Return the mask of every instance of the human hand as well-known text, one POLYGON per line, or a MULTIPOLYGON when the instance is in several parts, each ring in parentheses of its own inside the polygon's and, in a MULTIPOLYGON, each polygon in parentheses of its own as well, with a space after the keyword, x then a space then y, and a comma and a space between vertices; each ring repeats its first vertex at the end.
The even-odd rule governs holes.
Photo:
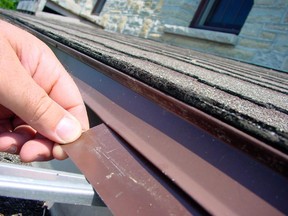
POLYGON ((8 152, 20 155, 21 160, 25 162, 50 160, 54 158, 62 160, 68 157, 58 143, 63 144, 71 142, 75 140, 81 135, 82 131, 87 130, 89 126, 86 109, 78 89, 72 79, 50 49, 42 42, 32 35, 10 24, 0 20, 0 128, 0 151, 8 152))

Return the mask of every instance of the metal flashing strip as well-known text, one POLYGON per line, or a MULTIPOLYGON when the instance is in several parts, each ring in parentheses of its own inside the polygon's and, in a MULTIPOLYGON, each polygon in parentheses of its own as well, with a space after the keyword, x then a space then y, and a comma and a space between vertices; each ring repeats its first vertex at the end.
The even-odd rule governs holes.
MULTIPOLYGON (((198 152, 204 149, 191 149, 191 147, 177 142, 170 137, 159 130, 143 121, 122 108, 90 86, 79 80, 75 79, 83 94, 84 99, 88 106, 97 114, 101 117, 103 121, 112 128, 125 140, 130 144, 163 173, 168 177, 167 181, 171 181, 179 187, 193 199, 201 205, 208 212, 215 215, 221 215, 225 214, 229 215, 240 214, 246 215, 259 214, 266 214, 281 215, 281 212, 288 212, 285 202, 288 196, 283 192, 287 190, 287 179, 282 177, 252 160, 234 149, 225 149, 225 144, 221 149, 220 144, 215 140, 211 143, 207 135, 194 133, 191 128, 185 137, 190 144, 200 147, 201 145, 205 146, 209 143, 215 146, 212 150, 205 149, 211 158, 215 162, 205 160, 199 156, 203 156, 198 152), (280 194, 281 198, 276 200, 274 196, 279 196, 280 194), (283 185, 283 188, 279 188, 278 185, 283 185), (231 170, 220 170, 227 168, 231 170), (253 184, 257 181, 257 186, 253 184), (214 149, 216 146, 220 149, 214 149), (238 176, 234 175, 238 172, 238 176)), ((185 130, 189 130, 178 123, 176 119, 171 123, 185 130)), ((166 118, 172 117, 167 114, 166 118)), ((94 136, 95 141, 98 136, 94 136)), ((150 113, 155 117, 155 114, 150 113)))
POLYGON ((188 199, 184 199, 180 196, 174 196, 178 193, 166 182, 160 179, 153 169, 140 158, 126 143, 105 125, 101 124, 84 133, 78 140, 70 144, 64 145, 63 148, 93 186, 95 190, 104 201, 114 215, 197 215, 201 215, 191 204, 188 199))

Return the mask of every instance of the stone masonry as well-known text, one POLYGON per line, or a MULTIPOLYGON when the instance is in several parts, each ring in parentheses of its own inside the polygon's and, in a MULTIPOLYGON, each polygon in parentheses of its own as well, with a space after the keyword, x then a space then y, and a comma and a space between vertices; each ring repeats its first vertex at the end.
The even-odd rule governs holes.
MULTIPOLYGON (((182 17, 178 15, 179 19, 170 20, 164 24, 165 28, 161 39, 168 43, 180 46, 210 53, 250 63, 288 72, 288 21, 288 0, 279 0, 275 1, 271 0, 255 0, 253 7, 239 35, 225 34, 219 35, 219 33, 205 30, 201 30, 189 28, 188 27, 193 18, 195 10, 191 9, 196 6, 186 0, 186 5, 180 9, 182 17), (189 16, 187 11, 192 11, 189 16)), ((200 1, 190 1, 196 3, 200 1)), ((164 8, 163 12, 168 9, 164 8)))
POLYGON ((206 30, 197 29, 189 27, 201 0, 107 0, 99 16, 90 13, 98 0, 50 0, 77 14, 101 25, 108 31, 112 31, 141 37, 155 40, 179 46, 213 54, 278 70, 288 72, 288 0, 254 0, 254 4, 239 35, 206 30))
MULTIPOLYGON (((247 61, 249 62, 265 66, 271 68, 282 70, 288 72, 288 4, 288 0, 256 0, 253 7, 239 36, 239 40, 235 48, 239 50, 247 50, 247 53, 251 53, 251 58, 247 61)), ((241 58, 238 60, 242 60, 241 58)))
POLYGON ((210 53, 266 67, 288 72, 288 0, 255 0, 253 7, 239 35, 189 28, 191 22, 201 0, 116 0, 107 0, 102 12, 99 17, 92 16, 98 23, 104 26, 106 30, 119 32, 124 34, 128 34, 156 40, 183 47, 210 53))
POLYGON ((164 0, 120 0, 112 1, 107 0, 103 9, 99 17, 95 16, 91 16, 101 25, 104 26, 106 30, 119 32, 120 33, 134 35, 146 38, 156 34, 159 38, 161 34, 163 26, 161 22, 161 9, 163 5, 164 0))

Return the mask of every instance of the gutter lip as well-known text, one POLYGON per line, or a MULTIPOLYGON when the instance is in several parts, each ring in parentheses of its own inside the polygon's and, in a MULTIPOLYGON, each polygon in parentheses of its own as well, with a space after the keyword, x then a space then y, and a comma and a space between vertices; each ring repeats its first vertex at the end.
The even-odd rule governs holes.
POLYGON ((204 130, 223 142, 240 150, 286 177, 288 177, 288 155, 277 149, 254 137, 220 120, 200 110, 174 98, 122 72, 95 59, 53 39, 31 27, 26 25, 27 23, 18 18, 14 18, 7 14, 1 13, 14 23, 24 28, 45 42, 65 52, 109 77, 143 96, 156 103, 163 108, 177 115, 181 118, 204 130))

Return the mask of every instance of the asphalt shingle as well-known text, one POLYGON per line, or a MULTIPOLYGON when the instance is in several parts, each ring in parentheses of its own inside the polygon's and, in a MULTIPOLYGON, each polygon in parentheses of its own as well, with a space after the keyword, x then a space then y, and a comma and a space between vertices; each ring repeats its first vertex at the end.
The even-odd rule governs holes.
POLYGON ((11 18, 47 36, 119 70, 190 105, 195 107, 245 132, 250 134, 287 153, 288 147, 288 74, 268 69, 190 50, 163 44, 153 41, 115 33, 107 32, 101 29, 78 25, 74 26, 71 22, 63 22, 36 17, 13 12, 4 12, 11 18))

